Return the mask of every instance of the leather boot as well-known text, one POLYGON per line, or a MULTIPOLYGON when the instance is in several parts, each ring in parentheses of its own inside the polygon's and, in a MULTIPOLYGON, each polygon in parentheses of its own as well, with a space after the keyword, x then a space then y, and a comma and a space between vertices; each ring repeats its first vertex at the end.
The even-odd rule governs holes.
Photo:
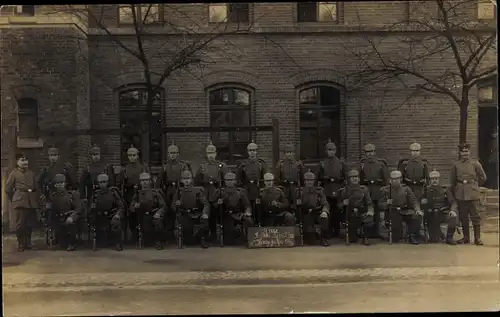
POLYGON ((457 241, 456 240, 457 244, 469 244, 470 242, 470 233, 468 221, 466 222, 462 222, 463 236, 463 238, 457 241))
POLYGON ((456 245, 457 243, 457 242, 453 240, 454 233, 456 229, 448 227, 447 229, 446 240, 446 244, 451 245, 456 245))
POLYGON ((116 241, 115 250, 118 251, 122 251, 123 249, 123 244, 121 234, 121 232, 119 232, 115 234, 115 243, 116 241))
POLYGON ((24 252, 25 248, 25 239, 22 235, 18 234, 17 236, 18 248, 18 252, 24 252))
POLYGON ((321 244, 322 246, 326 247, 330 245, 329 242, 326 237, 326 233, 325 230, 322 230, 320 234, 320 238, 321 244))
POLYGON ((206 238, 205 237, 201 237, 200 242, 200 244, 201 248, 206 249, 209 247, 209 246, 206 241, 206 238))
POLYGON ((479 245, 477 246, 483 245, 483 243, 480 236, 481 235, 480 230, 480 225, 475 225, 473 226, 474 234, 474 240, 475 245, 479 245))
POLYGON ((75 251, 76 249, 76 237, 70 236, 72 237, 68 237, 68 248, 67 246, 66 251, 75 251))
POLYGON ((28 250, 32 250, 33 249, 32 240, 32 233, 30 229, 27 233, 27 235, 25 237, 25 243, 24 248, 28 250))
POLYGON ((419 243, 419 242, 415 234, 410 234, 408 237, 408 243, 414 245, 418 245, 419 243))

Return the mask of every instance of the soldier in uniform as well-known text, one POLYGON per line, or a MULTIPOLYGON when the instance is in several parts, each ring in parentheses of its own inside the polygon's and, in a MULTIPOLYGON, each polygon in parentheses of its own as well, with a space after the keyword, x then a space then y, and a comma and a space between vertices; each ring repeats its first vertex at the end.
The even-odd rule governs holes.
POLYGON ((290 202, 295 202, 296 200, 295 194, 297 189, 303 182, 304 165, 302 161, 295 160, 295 154, 294 150, 292 146, 285 146, 285 160, 280 160, 276 168, 277 174, 277 181, 279 185, 283 187, 285 194, 287 198, 290 202))
POLYGON ((281 188, 274 185, 274 176, 271 172, 264 174, 264 181, 265 187, 261 189, 259 197, 256 201, 256 205, 259 205, 261 208, 260 223, 264 224, 264 226, 294 226, 296 218, 287 209, 290 207, 289 202, 281 188))
POLYGON ((53 179, 54 181, 54 191, 52 191, 47 201, 45 213, 49 226, 53 228, 56 234, 56 239, 61 247, 67 246, 67 251, 74 251, 76 247, 77 224, 81 215, 81 203, 78 190, 67 190, 66 177, 62 174, 56 174, 53 179))
MULTIPOLYGON (((221 187, 223 175, 225 174, 226 169, 226 165, 224 162, 216 160, 217 150, 211 141, 206 148, 206 154, 207 158, 200 166, 195 177, 195 185, 203 187, 207 198, 212 207, 216 201, 211 200, 217 188, 221 187)), ((210 211, 209 228, 212 239, 215 237, 217 217, 220 217, 217 212, 210 211)))
POLYGON ((37 220, 37 215, 38 201, 35 175, 28 167, 28 159, 24 153, 17 153, 16 158, 17 168, 10 172, 5 185, 5 193, 10 200, 12 205, 11 205, 15 219, 16 227, 16 235, 18 243, 18 251, 22 252, 26 249, 32 249, 31 239, 32 229, 37 220))
POLYGON ((416 238, 422 220, 423 214, 412 190, 407 186, 401 183, 402 173, 397 170, 390 173, 390 185, 382 187, 381 192, 382 196, 379 201, 381 221, 384 221, 386 213, 392 224, 392 232, 393 240, 396 244, 401 239, 402 227, 402 223, 404 222, 408 229, 408 242, 415 245, 419 243, 416 238))
POLYGON ((479 187, 483 185, 486 180, 486 175, 480 163, 476 160, 470 158, 470 144, 462 144, 458 146, 460 153, 460 160, 453 164, 450 175, 451 184, 451 188, 458 206, 459 216, 463 231, 463 238, 456 242, 460 244, 470 244, 469 216, 473 226, 475 241, 475 245, 483 245, 480 236, 480 216, 478 211, 478 207, 480 198, 480 192, 479 187))
POLYGON ((247 197, 244 189, 236 187, 236 174, 232 172, 227 172, 224 177, 225 187, 216 189, 209 200, 216 202, 216 206, 213 208, 222 208, 223 216, 224 240, 229 242, 230 245, 239 238, 244 241, 246 240, 247 228, 253 226, 251 206, 250 202, 247 197))
POLYGON ((360 227, 365 231, 361 233, 365 239, 363 239, 363 243, 367 245, 369 244, 367 238, 369 230, 374 224, 374 206, 370 195, 370 191, 368 187, 360 184, 360 175, 358 171, 354 169, 348 172, 348 184, 346 187, 342 188, 339 194, 339 209, 345 207, 347 210, 347 215, 349 223, 349 242, 353 243, 357 242, 358 236, 357 232, 360 227))
MULTIPOLYGON (((125 166, 120 172, 119 178, 121 181, 121 188, 123 193, 123 197, 127 205, 126 208, 130 208, 132 199, 136 193, 139 188, 140 182, 140 173, 150 173, 150 167, 145 163, 139 163, 139 150, 132 146, 127 150, 127 155, 129 162, 125 166)), ((136 215, 132 214, 126 216, 128 219, 128 225, 132 233, 132 240, 137 242, 137 220, 136 215)))
POLYGON ((389 184, 389 180, 388 165, 386 160, 376 157, 376 147, 372 144, 365 144, 364 149, 366 157, 361 160, 360 169, 360 183, 368 188, 371 200, 372 200, 374 210, 373 225, 369 233, 370 237, 375 238, 380 238, 380 228, 382 225, 380 222, 380 212, 378 206, 378 204, 381 194, 380 188, 389 184))
POLYGON ((254 221, 260 224, 258 220, 260 217, 255 207, 255 203, 258 198, 260 191, 260 183, 264 174, 267 170, 267 163, 262 159, 257 157, 257 152, 258 148, 257 144, 252 141, 247 147, 248 157, 237 167, 237 178, 239 181, 241 187, 245 189, 248 198, 252 206, 253 211, 254 221))
POLYGON ((336 153, 336 145, 329 139, 325 146, 327 158, 320 162, 318 179, 324 190, 330 209, 330 224, 333 229, 334 236, 338 237, 340 233, 341 211, 337 210, 338 200, 338 192, 345 182, 348 169, 346 162, 341 158, 337 158, 336 153))
POLYGON ((68 163, 64 163, 60 161, 60 157, 59 150, 54 147, 48 149, 49 160, 50 164, 42 168, 37 178, 38 187, 42 193, 43 196, 47 197, 54 189, 54 178, 56 174, 63 174, 66 180, 65 183, 68 190, 77 190, 78 188, 74 171, 72 165, 68 163))
POLYGON ((209 247, 206 241, 208 230, 208 222, 210 211, 210 207, 202 187, 197 187, 193 186, 193 179, 191 171, 186 170, 181 173, 183 187, 179 189, 179 192, 174 195, 174 199, 171 208, 178 211, 180 214, 179 220, 182 225, 182 233, 176 233, 195 239, 200 238, 200 244, 202 248, 207 248, 209 247))
MULTIPOLYGON (((178 188, 181 184, 181 173, 185 170, 192 171, 190 164, 186 161, 179 159, 179 147, 173 143, 167 148, 168 155, 168 159, 163 168, 160 178, 166 202, 168 209, 172 205, 174 196, 178 188)), ((167 210, 164 224, 169 234, 173 236, 174 225, 175 221, 175 210, 167 210)))
POLYGON ((427 198, 423 198, 422 205, 426 206, 424 213, 424 219, 426 220, 430 237, 429 242, 432 243, 436 243, 440 241, 442 233, 440 226, 442 222, 447 224, 446 243, 450 245, 457 245, 453 238, 458 221, 457 210, 457 205, 450 189, 446 190, 440 185, 440 173, 434 169, 429 175, 430 184, 427 188, 427 198))
POLYGON ((424 185, 428 183, 427 177, 430 171, 429 169, 430 165, 428 161, 420 156, 420 152, 421 148, 420 144, 416 143, 412 143, 410 146, 411 155, 411 159, 405 159, 401 160, 398 164, 398 170, 402 173, 403 177, 403 183, 410 187, 416 198, 418 202, 421 200, 423 193, 423 189, 424 185))
POLYGON ((123 250, 122 241, 122 223, 125 213, 125 205, 117 187, 108 187, 109 177, 106 173, 98 174, 96 178, 98 186, 91 197, 90 219, 96 231, 96 238, 99 242, 102 237, 106 237, 105 241, 108 243, 112 240, 115 244, 115 249, 119 251, 123 250), (107 236, 109 232, 111 236, 107 236))
POLYGON ((138 234, 144 235, 144 240, 146 246, 151 242, 154 242, 157 250, 161 250, 164 249, 165 238, 164 237, 164 219, 166 207, 166 204, 161 190, 153 188, 150 173, 141 173, 139 177, 140 181, 140 188, 133 197, 130 212, 135 215, 137 222, 137 227, 136 229, 138 234))
POLYGON ((327 233, 329 226, 329 216, 330 208, 322 187, 315 187, 316 175, 310 171, 303 175, 305 183, 303 187, 297 188, 294 197, 296 197, 294 209, 296 210, 296 216, 298 217, 302 216, 302 220, 305 234, 305 241, 309 244, 314 244, 317 236, 316 235, 315 225, 319 224, 321 231, 319 236, 322 246, 328 246, 327 233))

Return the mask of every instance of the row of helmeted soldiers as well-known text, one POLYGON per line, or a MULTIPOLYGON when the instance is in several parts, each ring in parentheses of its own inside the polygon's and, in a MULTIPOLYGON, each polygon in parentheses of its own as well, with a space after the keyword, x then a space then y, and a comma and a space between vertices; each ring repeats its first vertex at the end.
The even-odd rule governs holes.
POLYGON ((20 251, 31 248, 31 233, 37 209, 41 207, 49 244, 58 244, 74 251, 83 222, 88 225, 89 240, 96 244, 113 244, 118 251, 123 249, 123 234, 128 227, 132 233, 132 240, 161 249, 171 239, 180 244, 198 242, 206 249, 211 238, 228 243, 244 243, 249 226, 299 226, 306 243, 320 243, 327 246, 330 238, 339 236, 342 222, 346 228, 346 243, 359 241, 369 245, 368 238, 381 238, 381 229, 389 226, 389 240, 394 243, 406 238, 411 244, 418 244, 419 239, 456 245, 453 239, 459 219, 462 223, 464 237, 458 243, 470 243, 469 217, 473 224, 476 244, 481 245, 478 207, 479 193, 478 187, 487 179, 478 160, 470 159, 469 144, 459 145, 460 160, 453 164, 451 172, 451 187, 446 191, 439 183, 440 175, 438 171, 430 171, 430 164, 420 156, 420 144, 410 144, 411 158, 400 161, 396 170, 389 173, 386 161, 376 157, 374 144, 364 146, 365 157, 357 169, 348 170, 345 160, 337 157, 335 144, 329 140, 325 148, 327 158, 321 161, 315 173, 305 168, 303 163, 294 158, 294 150, 290 146, 285 149, 285 158, 278 163, 273 174, 264 160, 257 156, 258 145, 253 142, 247 146, 248 158, 242 161, 233 173, 223 162, 216 160, 217 150, 211 142, 206 149, 206 159, 194 174, 189 162, 179 159, 179 148, 173 144, 168 147, 168 159, 159 176, 151 176, 149 166, 139 161, 139 151, 132 146, 127 152, 129 162, 123 166, 113 167, 100 161, 100 148, 95 146, 90 150, 91 159, 78 184, 71 164, 60 162, 58 149, 52 148, 48 151, 50 165, 43 168, 37 177, 29 170, 26 156, 21 153, 17 155, 18 168, 10 173, 6 186, 6 193, 12 200, 20 251), (446 234, 441 233, 440 224, 447 223, 446 234), (407 228, 407 235, 402 235, 403 222, 407 228))

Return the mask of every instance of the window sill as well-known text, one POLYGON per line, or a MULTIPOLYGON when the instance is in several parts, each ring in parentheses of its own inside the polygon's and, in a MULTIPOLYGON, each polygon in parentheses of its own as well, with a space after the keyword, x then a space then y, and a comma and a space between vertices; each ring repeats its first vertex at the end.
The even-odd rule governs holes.
POLYGON ((17 140, 17 148, 22 149, 34 149, 43 148, 44 144, 44 143, 43 139, 37 138, 24 138, 18 137, 17 140))

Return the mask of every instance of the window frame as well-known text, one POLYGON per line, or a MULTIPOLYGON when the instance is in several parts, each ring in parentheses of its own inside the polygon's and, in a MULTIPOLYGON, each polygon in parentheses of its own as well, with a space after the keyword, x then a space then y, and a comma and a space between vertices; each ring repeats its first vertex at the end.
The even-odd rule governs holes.
MULTIPOLYGON (((233 123, 234 121, 233 114, 236 112, 245 112, 248 117, 248 127, 252 126, 252 106, 254 98, 254 91, 252 88, 239 84, 228 84, 211 86, 207 91, 207 100, 209 111, 209 115, 210 127, 233 127, 237 125, 233 123), (218 105, 210 103, 212 94, 220 90, 228 90, 231 92, 228 97, 228 105, 218 105), (213 112, 226 112, 230 113, 230 121, 233 124, 227 124, 215 126, 213 124, 213 112), (237 90, 243 91, 248 94, 248 105, 243 105, 235 104, 234 95, 237 90)), ((219 148, 226 145, 228 148, 228 153, 227 164, 237 164, 241 161, 233 156, 241 153, 236 153, 235 145, 240 146, 244 145, 246 147, 252 140, 252 131, 244 132, 233 131, 229 132, 227 142, 213 142, 219 148), (236 133, 248 133, 248 140, 242 141, 236 141, 234 135, 236 133)), ((210 136, 212 140, 216 139, 214 135, 222 132, 211 132, 210 136)), ((246 153, 242 153, 242 160, 246 157, 246 153)), ((219 152, 217 159, 220 159, 219 152)))
POLYGON ((28 97, 23 97, 18 99, 17 100, 17 135, 20 139, 24 139, 35 140, 39 139, 39 107, 38 100, 34 98, 28 97), (28 121, 28 123, 36 122, 34 126, 30 127, 30 131, 29 135, 22 135, 20 128, 21 128, 21 122, 23 117, 32 119, 34 121, 28 121), (22 101, 26 100, 28 103, 23 104, 22 101))
POLYGON ((497 16, 496 5, 489 0, 478 0, 476 3, 476 16, 477 20, 482 21, 492 21, 496 20, 497 16), (491 6, 493 10, 493 16, 491 17, 485 17, 481 15, 481 6, 487 6, 491 6))
POLYGON ((308 1, 306 2, 296 2, 296 21, 299 23, 331 23, 338 24, 340 20, 340 2, 338 1, 330 1, 314 2, 308 1), (315 6, 315 17, 314 21, 302 21, 301 18, 303 15, 300 14, 300 4, 306 4, 304 3, 314 4, 315 6), (331 20, 321 20, 320 17, 320 6, 326 4, 335 4, 335 19, 331 20))
MULTIPOLYGON (((162 3, 142 4, 139 3, 135 5, 136 14, 136 18, 140 16, 140 20, 138 22, 139 25, 156 25, 164 23, 164 6, 162 3), (145 8, 147 11, 148 5, 156 5, 158 12, 158 17, 153 21, 148 21, 146 20, 143 24, 144 17, 141 11, 145 8)), ((117 17, 118 25, 126 25, 130 26, 134 24, 132 15, 130 21, 122 21, 121 8, 128 8, 131 12, 132 7, 128 4, 117 4, 117 17)))
POLYGON ((4 14, 1 14, 1 12, 6 12, 4 11, 0 11, 0 16, 18 16, 23 17, 21 16, 28 17, 34 17, 36 14, 36 6, 34 5, 4 5, 2 6, 3 8, 1 9, 8 8, 12 8, 12 12, 4 14), (27 7, 33 11, 28 13, 27 13, 25 9, 29 9, 27 7))
MULTIPOLYGON (((250 22, 251 8, 251 3, 247 2, 243 2, 239 3, 235 3, 216 3, 210 4, 210 2, 207 6, 208 16, 208 22, 211 23, 229 23, 236 24, 238 23, 247 24, 250 22), (247 13, 244 20, 232 20, 227 17, 235 16, 237 17, 240 15, 236 14, 234 16, 232 12, 231 14, 231 6, 236 6, 239 5, 246 5, 246 9, 247 13), (226 10, 226 14, 225 18, 221 21, 212 21, 211 18, 211 8, 216 6, 221 7, 225 6, 226 10)), ((233 11, 236 12, 236 10, 233 11)))

